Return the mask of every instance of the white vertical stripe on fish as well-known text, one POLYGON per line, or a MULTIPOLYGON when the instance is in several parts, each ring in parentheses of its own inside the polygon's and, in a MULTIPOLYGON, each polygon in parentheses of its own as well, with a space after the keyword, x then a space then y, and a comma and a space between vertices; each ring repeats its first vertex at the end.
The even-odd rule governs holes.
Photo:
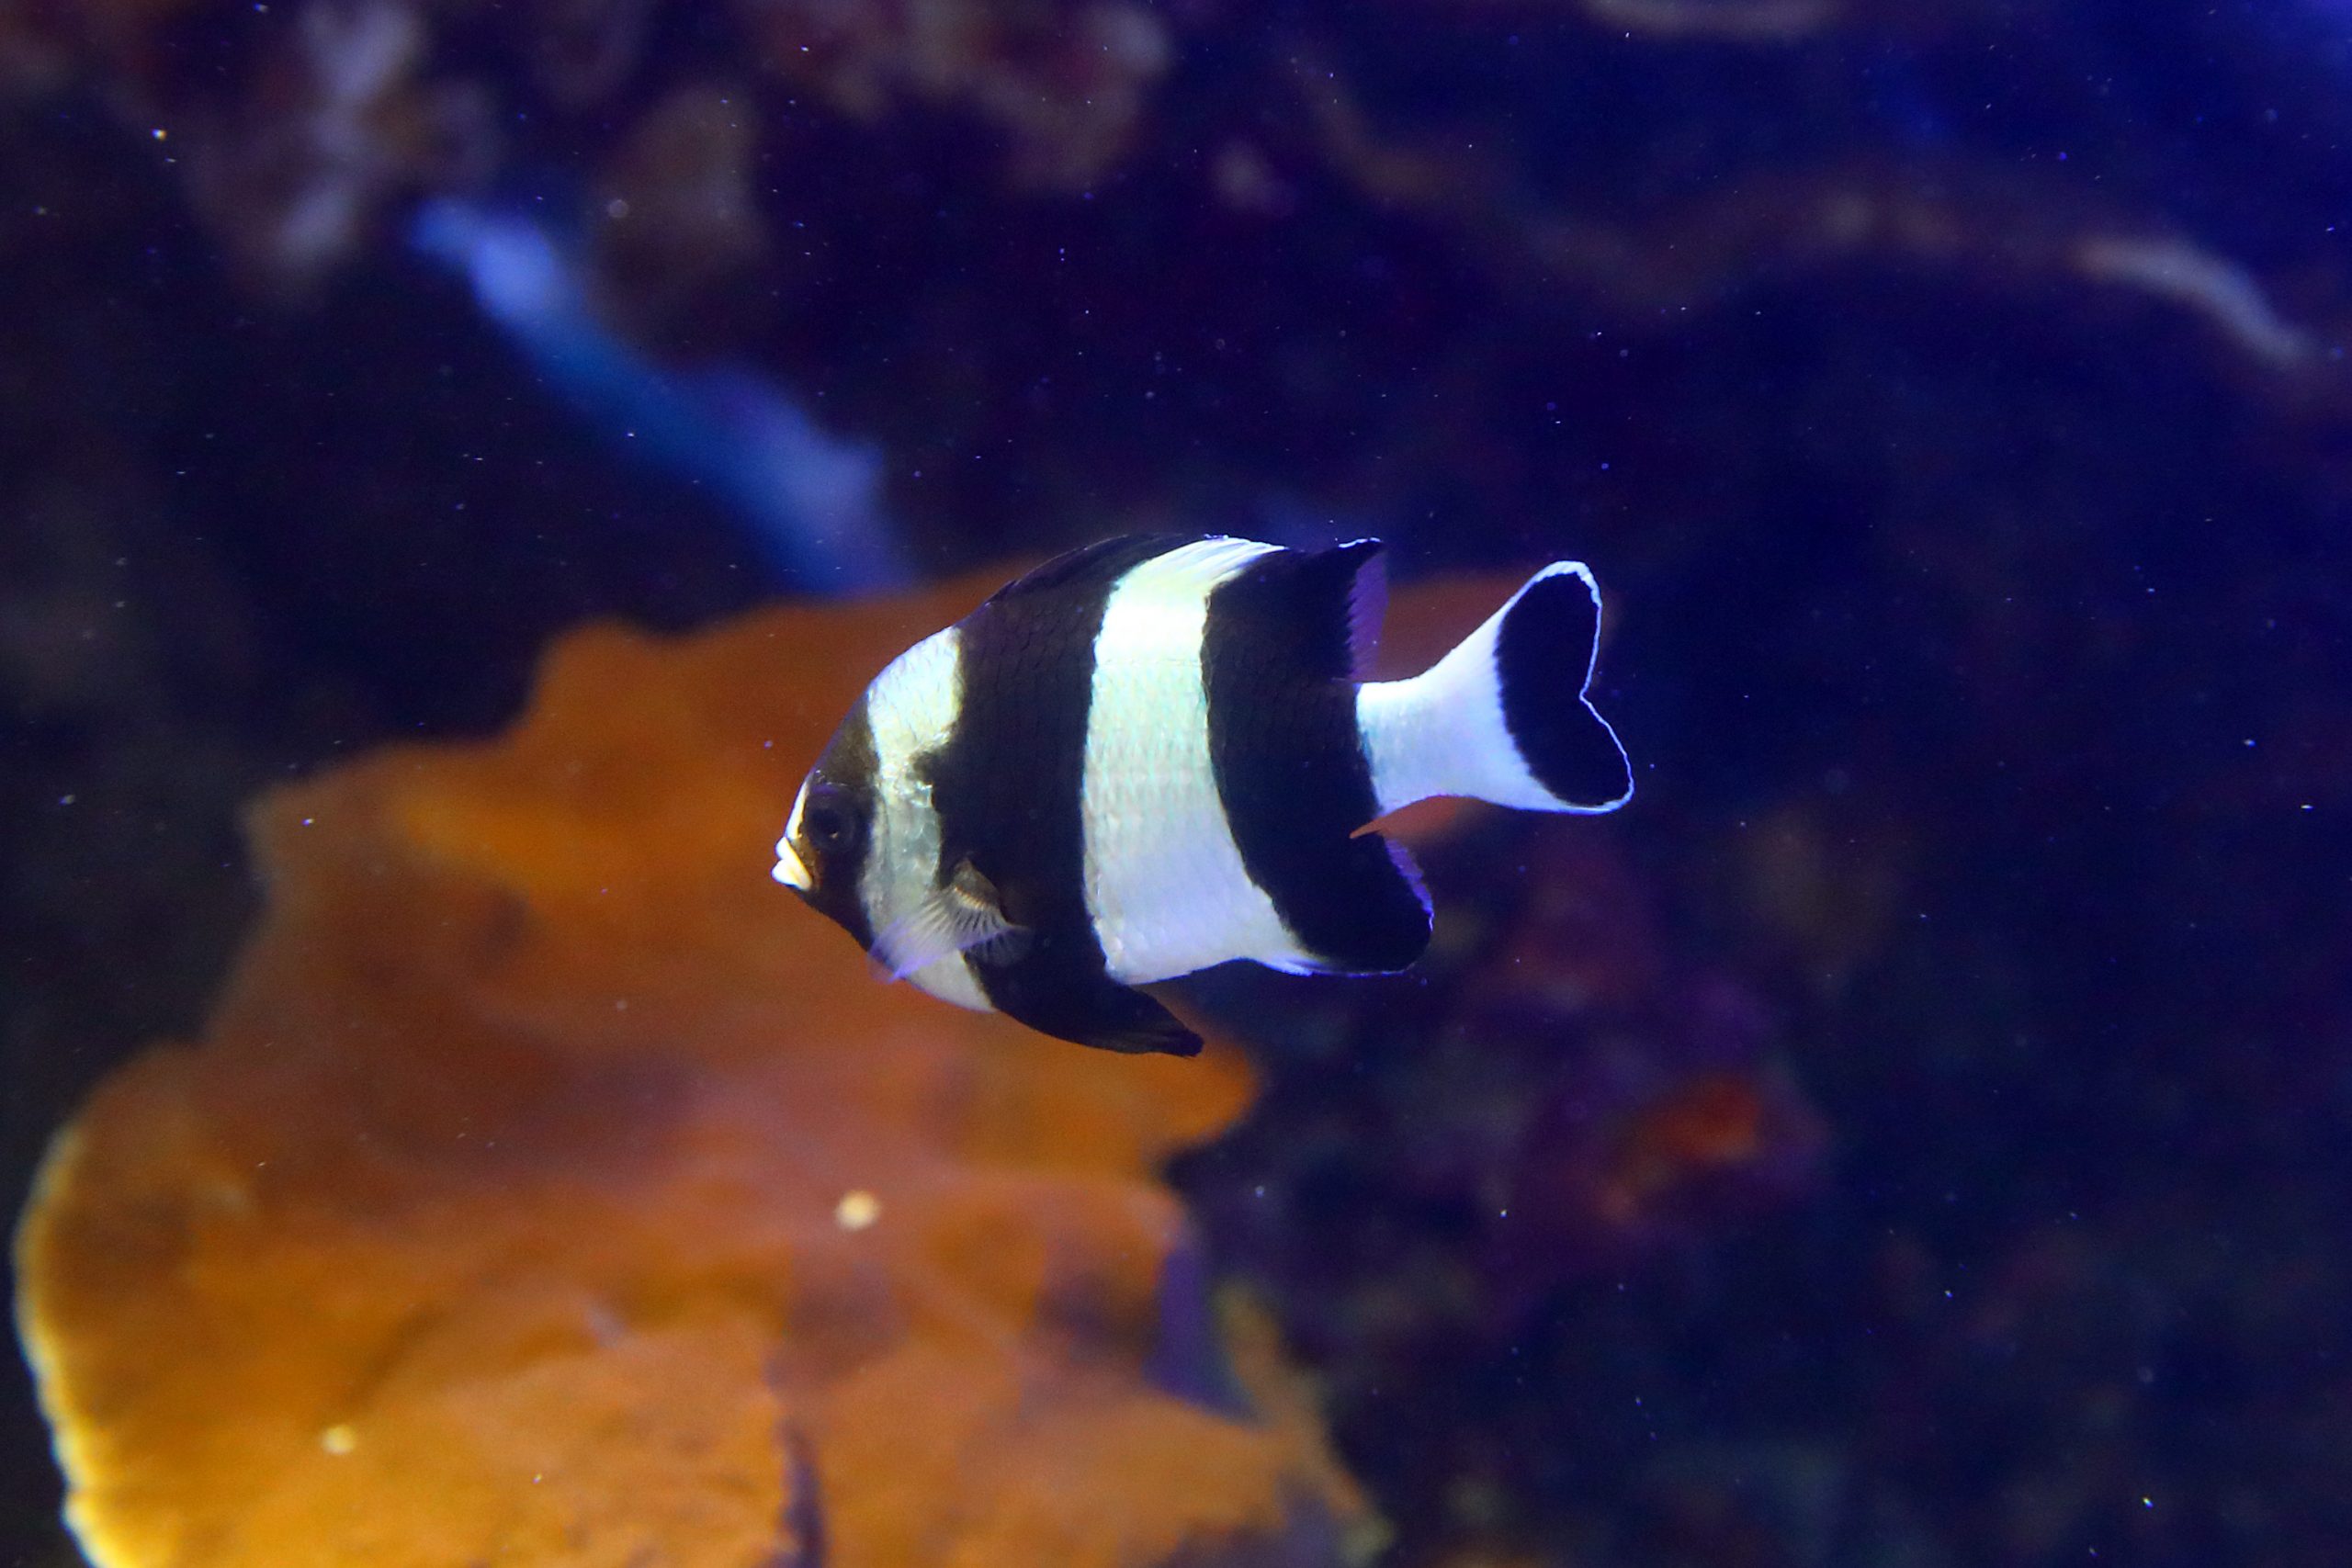
POLYGON ((1418 679, 1361 687, 1351 679, 1358 602, 1378 567, 1374 540, 1302 554, 1238 539, 1159 536, 1109 539, 1047 562, 891 663, 840 725, 793 803, 775 874, 815 908, 936 996, 975 1009, 996 1008, 1045 1034, 1119 1052, 1196 1053, 1201 1039, 1138 986, 1241 957, 1306 972, 1397 972, 1419 957, 1430 938, 1430 905, 1403 857, 1380 837, 1355 834, 1364 818, 1432 795, 1472 795, 1526 809, 1600 813, 1630 799, 1634 781, 1623 746, 1589 695, 1602 608, 1591 574, 1577 562, 1547 566, 1459 647, 1418 679), (969 951, 933 960, 929 955, 969 937, 969 951))
POLYGON ((773 878, 780 884, 805 894, 813 890, 815 885, 812 874, 795 848, 795 840, 799 837, 809 784, 805 779, 792 804, 784 830, 775 846, 776 863, 772 872, 773 878))
POLYGON ((1220 801, 1211 761, 1201 649, 1210 592, 1273 547, 1221 537, 1189 545, 1133 568, 1113 590, 1097 640, 1082 786, 1087 906, 1112 978, 1127 985, 1162 979, 1244 956, 1283 968, 1309 964, 1265 894, 1250 880, 1220 801))
MULTIPOLYGON (((1506 717, 1498 654, 1498 637, 1514 607, 1536 584, 1563 574, 1575 575, 1591 589, 1591 574, 1581 563, 1565 562, 1547 567, 1429 671, 1408 680, 1363 685, 1357 694, 1358 721, 1372 764, 1374 787, 1383 814, 1434 795, 1470 796, 1521 809, 1591 814, 1613 809, 1620 800, 1582 804, 1563 800, 1539 783, 1511 736, 1506 717)), ((1589 671, 1582 666, 1559 671, 1563 702, 1574 701, 1589 671)))
MULTIPOLYGON (((918 762, 949 742, 961 702, 960 632, 952 626, 914 645, 886 668, 871 687, 867 705, 876 761, 875 813, 861 897, 870 927, 877 933, 887 930, 931 894, 939 880, 940 821, 918 762)), ((957 953, 925 966, 908 977, 931 995, 975 1010, 993 1010, 963 955, 957 953)))

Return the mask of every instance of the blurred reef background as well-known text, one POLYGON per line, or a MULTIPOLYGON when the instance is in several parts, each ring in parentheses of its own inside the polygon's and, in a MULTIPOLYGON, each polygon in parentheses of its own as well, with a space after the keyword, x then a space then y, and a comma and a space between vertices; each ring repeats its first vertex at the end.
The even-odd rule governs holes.
MULTIPOLYGON (((239 815, 259 792, 404 739, 490 736, 515 721, 547 649, 594 618, 685 632, 778 599, 863 602, 1133 528, 1207 526, 1298 545, 1376 534, 1403 580, 1589 560, 1611 597, 1598 700, 1637 762, 1634 806, 1600 822, 1461 813, 1422 829, 1442 926, 1420 972, 1374 983, 1215 973, 1178 998, 1249 1054, 1255 1100, 1149 1118, 1107 1171, 1179 1142, 1165 1268, 1248 1287, 1323 1418, 1261 1398, 1306 1511, 1249 1562, 1364 1552, 1417 1568, 2342 1562, 2352 1512, 2352 12, 2342 6, 1836 0, 16 0, 0 6, 0 1156, 13 1213, 51 1135, 142 1044, 198 1037, 262 904, 239 815)), ((8 1366, 0 1562, 74 1563, 29 1376, 8 1366)), ((1136 1351, 1136 1281, 1105 1275, 1106 1329, 1048 1292, 1017 1311, 1136 1351)), ((1494 594, 1410 599, 1392 651, 1433 651, 1494 594)), ((1161 1382, 1230 1417, 1231 1391, 1156 1362, 1161 1382)), ((1171 1306, 1159 1335, 1213 1334, 1171 1306)))

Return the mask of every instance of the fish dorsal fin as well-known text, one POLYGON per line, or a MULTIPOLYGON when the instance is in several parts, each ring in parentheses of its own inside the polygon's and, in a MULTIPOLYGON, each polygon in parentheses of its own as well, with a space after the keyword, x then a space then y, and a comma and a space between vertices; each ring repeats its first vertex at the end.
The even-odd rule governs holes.
POLYGON ((1260 645, 1283 649, 1301 671, 1317 680, 1361 680, 1376 645, 1387 595, 1382 541, 1367 538, 1316 552, 1283 550, 1261 556, 1218 591, 1212 604, 1260 645))
POLYGON ((1383 542, 1369 539, 1351 542, 1328 553, 1353 562, 1347 598, 1351 679, 1367 679, 1384 622, 1389 594, 1383 542))
POLYGON ((930 893, 905 915, 878 934, 870 953, 876 963, 894 982, 944 959, 967 953, 989 962, 1009 961, 1025 948, 1031 932, 1004 916, 995 887, 967 861, 961 862, 945 885, 930 893))
POLYGON ((991 604, 1065 589, 1100 585, 1114 582, 1139 564, 1211 536, 1166 534, 1123 536, 1099 541, 1049 559, 999 589, 986 603, 991 604))

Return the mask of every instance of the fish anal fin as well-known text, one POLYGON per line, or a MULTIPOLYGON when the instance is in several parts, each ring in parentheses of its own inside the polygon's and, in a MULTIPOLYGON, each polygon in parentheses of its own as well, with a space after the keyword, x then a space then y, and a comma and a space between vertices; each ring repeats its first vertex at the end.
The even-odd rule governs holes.
POLYGON ((969 953, 986 963, 1009 963, 1025 951, 1031 932, 1005 917, 995 887, 966 860, 946 882, 877 935, 871 953, 876 964, 895 981, 954 955, 969 953))
POLYGON ((1404 848, 1375 831, 1364 831, 1341 840, 1334 848, 1316 848, 1317 869, 1329 896, 1319 905, 1315 941, 1303 964, 1286 965, 1312 973, 1342 974, 1394 973, 1409 967, 1426 950, 1432 929, 1431 905, 1417 866, 1404 848))

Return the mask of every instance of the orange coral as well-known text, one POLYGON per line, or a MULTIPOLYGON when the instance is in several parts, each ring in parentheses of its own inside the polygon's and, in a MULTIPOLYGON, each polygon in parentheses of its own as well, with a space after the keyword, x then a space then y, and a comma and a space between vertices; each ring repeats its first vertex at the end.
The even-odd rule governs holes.
POLYGON ((398 750, 266 799, 253 817, 270 905, 201 1045, 156 1048, 110 1078, 52 1148, 19 1235, 20 1322, 71 1483, 70 1519, 101 1564, 664 1564, 1148 1563, 1345 1522, 1362 1508, 1303 1408, 1271 1383, 1255 1421, 1203 1409, 1153 1385, 1161 1271, 1186 1223, 1151 1171, 1167 1152, 1223 1124, 1249 1089, 1229 1052, 1185 1062, 1092 1054, 870 980, 854 948, 767 881, 767 848, 794 783, 855 690, 892 653, 979 596, 971 586, 881 607, 788 610, 674 644, 597 628, 558 649, 529 716, 493 744, 398 750))
POLYGON ((1645 1209, 1671 1194, 1676 1188, 1747 1165, 1774 1151, 1768 1132, 1769 1108, 1760 1082, 1748 1075, 1721 1071, 1698 1073, 1634 1114, 1622 1135, 1606 1177, 1597 1189, 1597 1201, 1603 1217, 1621 1224, 1634 1222, 1645 1209))

